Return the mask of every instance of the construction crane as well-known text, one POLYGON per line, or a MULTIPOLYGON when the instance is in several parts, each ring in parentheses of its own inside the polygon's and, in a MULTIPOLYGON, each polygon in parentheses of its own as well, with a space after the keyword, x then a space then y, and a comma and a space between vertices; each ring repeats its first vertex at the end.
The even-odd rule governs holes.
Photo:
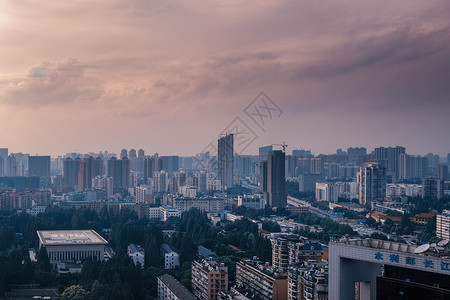
POLYGON ((277 146, 281 146, 283 151, 283 152, 287 152, 285 150, 287 149, 285 148, 289 146, 283 142, 283 144, 272 144, 270 145, 277 146))

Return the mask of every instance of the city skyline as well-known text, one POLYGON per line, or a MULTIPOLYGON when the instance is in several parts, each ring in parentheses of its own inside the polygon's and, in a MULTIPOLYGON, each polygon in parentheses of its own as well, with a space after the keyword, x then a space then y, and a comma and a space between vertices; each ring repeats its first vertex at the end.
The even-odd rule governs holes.
POLYGON ((390 146, 403 145, 413 154, 437 153, 442 156, 449 152, 450 104, 447 80, 450 76, 449 22, 450 4, 446 1, 423 2, 411 1, 364 3, 356 1, 333 1, 326 4, 291 1, 205 1, 193 3, 185 1, 98 1, 93 3, 81 2, 71 3, 3 1, 0 6, 0 103, 1 146, 19 152, 56 155, 75 151, 84 152, 108 149, 116 152, 125 145, 137 145, 149 152, 186 155, 198 154, 238 117, 259 137, 240 154, 255 154, 259 146, 286 142, 291 150, 306 147, 316 153, 331 153, 347 146, 362 146, 372 149, 381 145, 390 146), (263 90, 283 112, 261 129, 245 114, 244 110, 263 90))

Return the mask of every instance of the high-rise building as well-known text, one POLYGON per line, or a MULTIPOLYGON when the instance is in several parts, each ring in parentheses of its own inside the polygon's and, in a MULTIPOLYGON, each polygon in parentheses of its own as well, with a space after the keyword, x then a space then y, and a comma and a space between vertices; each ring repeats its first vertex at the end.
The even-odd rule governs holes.
POLYGON ((67 185, 73 188, 77 187, 78 185, 78 175, 80 168, 80 164, 81 160, 80 158, 76 158, 75 160, 69 157, 64 160, 63 167, 63 181, 64 185, 67 185))
POLYGON ((113 157, 112 158, 108 160, 108 176, 113 178, 113 183, 114 187, 122 187, 120 188, 129 187, 130 185, 130 163, 127 157, 125 157, 119 160, 117 158, 113 157))
POLYGON ((0 177, 5 176, 6 174, 6 167, 8 155, 8 148, 0 148, 0 177))
POLYGON ((125 157, 129 158, 128 157, 128 153, 126 149, 122 149, 120 153, 120 159, 121 159, 125 157))
POLYGON ((164 171, 158 171, 160 172, 155 172, 153 179, 154 183, 154 190, 157 192, 162 193, 167 192, 169 180, 168 173, 164 171))
POLYGON ((219 264, 211 258, 211 259, 199 261, 192 261, 192 271, 191 275, 192 287, 193 294, 201 300, 216 300, 219 292, 228 290, 228 271, 227 267, 223 264, 219 264))
POLYGON ((267 204, 272 208, 275 207, 285 207, 287 204, 287 197, 285 191, 285 153, 280 150, 273 150, 275 151, 270 151, 267 157, 267 161, 261 161, 260 163, 261 169, 260 178, 260 187, 267 200, 267 204))
POLYGON ((129 159, 136 158, 137 158, 137 154, 135 149, 130 149, 129 152, 129 157, 128 157, 129 159))
POLYGON ((348 148, 347 149, 348 157, 348 161, 360 165, 365 160, 367 153, 367 149, 364 147, 350 147, 348 148))
POLYGON ((401 153, 399 159, 398 179, 420 179, 425 177, 429 175, 428 158, 420 156, 413 156, 403 153, 401 153))
POLYGON ((297 150, 293 150, 292 153, 293 156, 300 156, 306 158, 313 158, 314 156, 311 152, 310 150, 296 149, 297 150))
POLYGON ((316 201, 325 201, 333 203, 338 203, 338 199, 340 191, 340 187, 339 184, 335 183, 316 183, 316 201))
POLYGON ((152 178, 153 178, 154 173, 156 170, 155 158, 145 158, 144 161, 144 171, 143 175, 144 179, 144 184, 150 184, 149 179, 152 178))
POLYGON ((107 199, 113 195, 113 179, 112 177, 108 177, 104 175, 102 176, 97 176, 92 179, 92 187, 95 189, 104 189, 106 192, 107 199))
POLYGON ((92 179, 98 176, 103 175, 103 161, 99 156, 95 159, 91 156, 89 157, 82 160, 84 161, 80 161, 79 167, 78 178, 78 191, 84 191, 90 189, 92 186, 92 179))
POLYGON ((438 164, 436 168, 436 172, 437 178, 444 181, 448 179, 448 165, 444 164, 438 164))
POLYGON ((314 158, 298 158, 297 166, 296 169, 296 173, 297 175, 308 174, 324 174, 324 163, 322 158, 318 157, 314 158))
POLYGON ((375 162, 367 162, 364 166, 360 168, 357 176, 357 180, 359 184, 359 202, 360 204, 369 206, 373 200, 383 200, 386 196, 386 168, 380 166, 375 162))
POLYGON ((207 191, 207 176, 206 172, 202 171, 199 172, 195 174, 197 175, 195 176, 197 185, 196 184, 199 193, 206 193, 207 191))
POLYGON ((387 173, 391 173, 395 174, 394 178, 398 179, 400 174, 399 169, 400 155, 406 153, 405 147, 399 146, 394 147, 379 147, 374 150, 375 155, 375 159, 377 160, 381 167, 385 167, 387 173))
POLYGON ((259 158, 260 162, 262 160, 266 160, 268 155, 269 155, 269 152, 273 150, 273 147, 269 145, 270 146, 260 147, 259 150, 259 158))
POLYGON ((17 171, 18 167, 17 162, 14 156, 15 155, 9 155, 6 162, 6 176, 18 176, 17 171))
POLYGON ((41 185, 43 187, 48 187, 50 183, 50 156, 29 156, 28 166, 28 170, 29 176, 36 176, 40 177, 41 185))
POLYGON ((233 181, 234 159, 234 134, 228 134, 218 139, 218 177, 221 182, 221 189, 224 190, 233 187, 233 181))
POLYGON ((159 160, 159 170, 163 170, 167 172, 170 175, 172 175, 172 173, 179 170, 179 156, 161 156, 159 160))
POLYGON ((443 181, 438 178, 434 177, 428 177, 423 179, 422 184, 422 198, 441 199, 443 195, 443 181))
POLYGON ((450 167, 450 153, 448 153, 447 156, 447 165, 449 165, 450 167))
POLYGON ((306 174, 302 175, 302 174, 298 176, 299 182, 299 191, 302 192, 315 192, 315 188, 317 183, 325 182, 325 175, 323 174, 306 174))

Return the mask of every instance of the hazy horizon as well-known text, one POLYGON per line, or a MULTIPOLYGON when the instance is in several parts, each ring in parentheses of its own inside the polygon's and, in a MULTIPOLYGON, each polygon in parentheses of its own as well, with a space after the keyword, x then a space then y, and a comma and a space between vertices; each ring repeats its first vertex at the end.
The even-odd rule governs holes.
POLYGON ((83 153, 107 150, 118 154, 121 148, 142 148, 148 153, 185 156, 200 153, 237 119, 252 132, 252 141, 240 154, 256 154, 258 147, 286 142, 288 153, 297 148, 309 149, 314 153, 330 154, 341 148, 364 146, 370 151, 377 146, 404 146, 409 154, 424 155, 430 152, 445 156, 450 152, 450 37, 450 1, 388 1, 364 2, 353 0, 318 2, 265 0, 261 1, 215 0, 186 1, 182 0, 129 1, 105 0, 66 2, 7 0, 0 3, 0 146, 15 152, 55 156, 77 151, 83 153), (252 101, 264 91, 279 110, 270 111, 258 106, 265 117, 262 127, 257 116, 251 114, 252 101))

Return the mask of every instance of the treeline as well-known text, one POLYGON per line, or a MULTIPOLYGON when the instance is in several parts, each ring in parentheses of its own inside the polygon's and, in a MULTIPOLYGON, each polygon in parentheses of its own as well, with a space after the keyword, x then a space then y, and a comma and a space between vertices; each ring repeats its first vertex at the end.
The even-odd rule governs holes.
POLYGON ((256 256, 265 261, 271 261, 271 242, 259 234, 257 225, 245 218, 233 223, 227 223, 224 228, 213 226, 205 214, 195 209, 183 213, 181 219, 171 219, 166 223, 145 219, 138 219, 136 213, 125 208, 116 214, 104 209, 99 215, 94 211, 86 209, 70 209, 55 207, 49 207, 46 212, 35 217, 25 213, 1 212, 0 219, 0 296, 10 289, 11 285, 37 283, 43 286, 57 286, 67 300, 76 297, 83 299, 154 299, 157 294, 157 277, 167 271, 163 269, 163 261, 160 255, 160 246, 164 241, 180 254, 181 268, 169 272, 189 288, 192 261, 197 258, 197 246, 202 245, 216 252, 221 257, 218 261, 226 263, 230 271, 230 282, 234 280, 235 261, 256 256), (103 235, 116 253, 112 260, 102 262, 89 260, 84 261, 81 273, 55 277, 51 270, 46 251, 37 251, 37 263, 30 263, 28 248, 38 249, 37 230, 75 230, 79 229, 92 229, 103 235), (141 245, 145 250, 146 269, 142 270, 134 265, 125 250, 130 243, 141 245), (162 230, 172 229, 175 233, 164 236, 162 230))
POLYGON ((354 235, 359 235, 348 225, 344 224, 340 224, 336 222, 329 218, 322 218, 312 213, 304 213, 297 216, 295 220, 296 222, 313 226, 321 226, 321 232, 311 231, 310 232, 309 228, 303 228, 296 231, 295 233, 297 233, 308 238, 321 240, 328 241, 330 240, 330 235, 347 235, 345 234, 354 235))

